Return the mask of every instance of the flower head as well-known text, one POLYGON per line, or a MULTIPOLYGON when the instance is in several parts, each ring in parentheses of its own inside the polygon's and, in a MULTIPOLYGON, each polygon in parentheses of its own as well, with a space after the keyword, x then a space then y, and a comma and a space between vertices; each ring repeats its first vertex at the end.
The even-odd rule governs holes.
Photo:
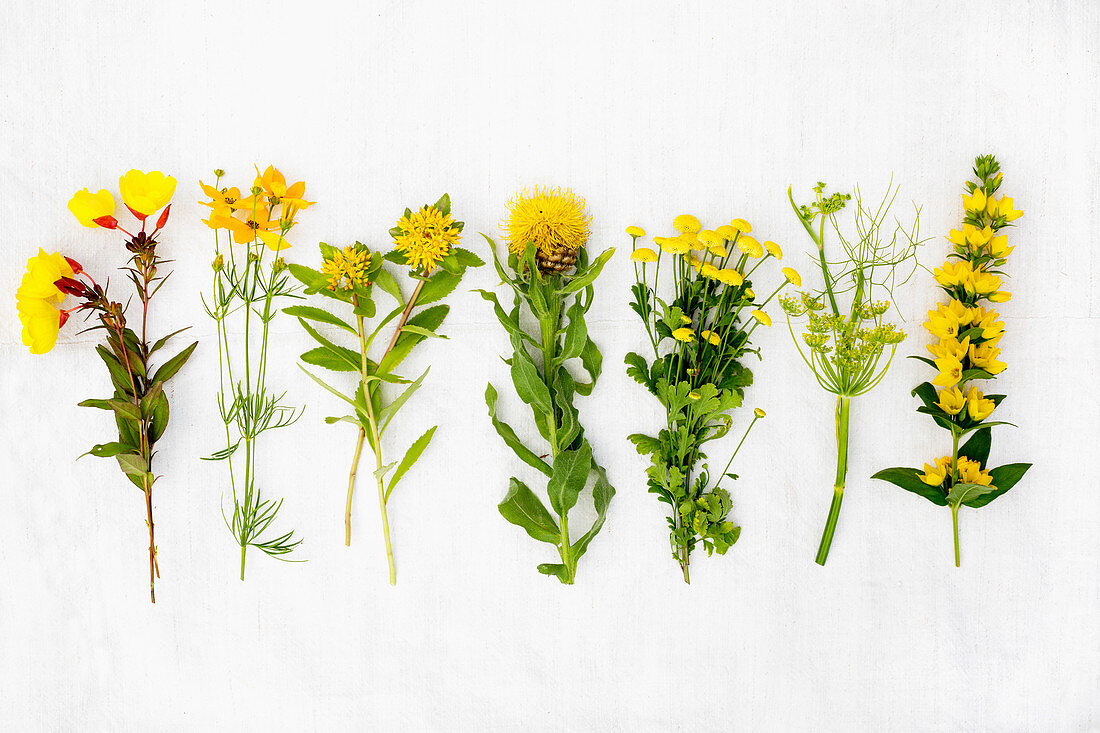
POLYGON ((925 463, 924 466, 924 473, 918 476, 921 481, 931 486, 941 486, 944 482, 950 468, 951 458, 949 455, 935 459, 935 466, 925 463))
POLYGON ((971 459, 964 456, 959 456, 957 462, 958 478, 960 483, 974 484, 993 487, 991 474, 982 468, 980 462, 971 459))
POLYGON ((459 241, 461 231, 449 213, 444 214, 438 207, 426 205, 415 212, 408 212, 398 220, 394 233, 395 248, 405 254, 406 262, 414 269, 423 268, 425 273, 431 274, 442 260, 459 241))
POLYGON ((738 232, 745 234, 752 232, 752 226, 744 219, 737 218, 732 220, 729 225, 732 228, 738 232))
POLYGON ((329 289, 333 291, 340 289, 351 290, 358 286, 367 287, 370 283, 368 276, 368 270, 372 256, 367 247, 359 243, 345 247, 341 250, 333 249, 330 256, 325 256, 322 267, 322 272, 329 276, 329 289))
POLYGON ((176 179, 159 171, 153 171, 146 173, 133 168, 119 179, 119 189, 121 197, 126 205, 141 218, 157 212, 170 202, 176 186, 176 179))
POLYGON ((694 341, 695 335, 693 329, 686 327, 682 327, 672 331, 672 335, 676 340, 687 343, 694 341))
POLYGON ((674 218, 673 223, 673 227, 678 231, 684 234, 695 234, 701 231, 701 225, 699 221, 695 216, 688 214, 682 214, 674 218))
POLYGON ((713 345, 719 345, 721 342, 721 336, 713 331, 708 330, 704 330, 700 332, 700 336, 707 341, 713 345))
POLYGON ((584 199, 575 194, 569 189, 536 186, 529 191, 525 189, 514 196, 508 204, 509 216, 502 224, 511 252, 521 256, 528 243, 533 244, 542 255, 549 256, 554 253, 574 252, 585 244, 590 234, 592 218, 584 199))
POLYGON ((69 260, 58 253, 48 254, 40 248, 38 254, 27 261, 27 269, 16 292, 17 313, 22 326, 22 341, 30 350, 32 354, 43 354, 51 350, 56 342, 59 330, 67 315, 55 307, 64 300, 65 294, 55 283, 64 278, 71 278, 75 272, 69 260))
POLYGON ((982 392, 975 387, 971 386, 965 395, 967 411, 972 420, 979 421, 986 419, 994 411, 996 404, 991 400, 985 398, 982 392))
POLYGON ((262 174, 256 165, 256 177, 253 185, 260 190, 261 195, 265 196, 272 205, 283 204, 285 214, 292 216, 291 210, 297 210, 307 208, 315 203, 304 199, 305 191, 305 182, 299 181, 288 186, 282 173, 272 165, 269 165, 262 174))
POLYGON ((772 319, 765 311, 758 309, 753 309, 750 313, 759 323, 765 326, 772 326, 772 319))
POLYGON ((88 188, 84 188, 74 194, 68 203, 68 208, 82 226, 93 228, 99 227, 95 220, 105 216, 113 216, 115 209, 115 202, 111 193, 107 189, 102 189, 95 193, 91 193, 88 188))
POLYGON ((715 277, 719 281, 728 286, 738 287, 743 284, 744 278, 739 270, 728 268, 724 268, 719 270, 715 277))
POLYGON ((778 260, 782 260, 783 256, 782 250, 778 244, 767 239, 763 244, 763 246, 767 252, 778 260))
POLYGON ((647 236, 645 230, 640 227, 631 225, 633 226, 628 226, 625 230, 626 233, 633 238, 639 238, 647 236))
POLYGON ((761 419, 766 417, 766 413, 762 408, 756 407, 758 408, 754 408, 754 414, 756 418, 761 419))
POLYGON ((650 248, 646 247, 640 247, 631 253, 631 259, 635 261, 645 263, 657 261, 658 257, 656 252, 650 248))
POLYGON ((763 256, 763 249, 759 242, 754 238, 750 236, 742 234, 736 241, 736 246, 743 252, 747 254, 751 257, 758 258, 763 256))

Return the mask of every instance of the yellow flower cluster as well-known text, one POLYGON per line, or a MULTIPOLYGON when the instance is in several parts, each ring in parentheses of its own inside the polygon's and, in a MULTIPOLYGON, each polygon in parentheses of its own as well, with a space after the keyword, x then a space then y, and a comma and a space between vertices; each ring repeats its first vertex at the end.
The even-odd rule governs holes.
POLYGON ((352 290, 357 285, 365 287, 369 285, 368 270, 371 260, 371 253, 363 244, 349 245, 342 250, 335 250, 331 256, 324 259, 322 267, 322 272, 329 277, 329 289, 335 291, 339 289, 352 290))
POLYGON ((65 295, 56 285, 56 281, 64 277, 73 278, 74 271, 68 260, 59 253, 47 253, 40 248, 38 254, 27 261, 27 269, 16 292, 17 311, 22 327, 22 340, 32 354, 43 354, 54 348, 63 319, 68 316, 56 307, 64 301, 65 295))
MULTIPOLYGON (((957 460, 956 471, 958 478, 958 483, 975 484, 986 486, 992 486, 992 476, 988 471, 984 470, 979 462, 960 455, 957 460)), ((936 459, 936 466, 924 464, 924 473, 919 475, 921 481, 931 486, 942 486, 951 470, 951 456, 945 456, 936 459)))
POLYGON ((395 248, 405 254, 406 262, 414 269, 423 268, 425 274, 431 274, 441 261, 460 240, 460 232, 450 214, 445 214, 434 206, 425 206, 414 212, 408 212, 397 221, 396 229, 399 230, 394 237, 395 248))
POLYGON ((210 217, 202 221, 211 228, 228 230, 237 244, 251 244, 259 240, 277 252, 291 247, 284 236, 294 224, 297 212, 316 203, 304 199, 306 185, 301 181, 288 186, 282 173, 270 165, 262 174, 256 167, 256 177, 248 195, 242 196, 238 187, 220 188, 200 182, 203 191, 211 200, 198 202, 211 209, 210 217))

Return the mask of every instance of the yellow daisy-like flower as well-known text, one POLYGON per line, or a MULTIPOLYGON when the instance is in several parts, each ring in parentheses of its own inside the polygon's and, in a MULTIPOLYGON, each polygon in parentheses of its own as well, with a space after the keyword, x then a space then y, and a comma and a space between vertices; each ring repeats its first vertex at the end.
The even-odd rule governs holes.
POLYGON ((694 341, 695 337, 694 331, 690 328, 686 327, 682 327, 675 330, 671 333, 676 340, 687 343, 694 341))
POLYGON ((716 279, 720 269, 709 263, 705 263, 700 265, 699 271, 700 275, 712 279, 716 279))
POLYGON ((767 252, 778 260, 782 260, 783 256, 782 250, 778 244, 767 239, 763 244, 763 246, 767 252))
POLYGON ((754 414, 756 418, 761 419, 766 417, 766 413, 762 408, 756 407, 758 408, 754 408, 754 414))
POLYGON ((638 262, 648 263, 656 261, 658 257, 657 253, 649 247, 640 247, 631 254, 631 259, 638 262))
POLYGON ((743 252, 754 258, 758 258, 763 256, 763 249, 759 242, 753 237, 744 234, 737 239, 736 246, 743 252))
POLYGON ((367 274, 372 255, 367 248, 361 245, 350 245, 341 250, 336 250, 330 259, 326 258, 322 266, 322 272, 329 276, 329 289, 335 291, 339 289, 352 290, 356 285, 365 286, 370 284, 367 274))
POLYGON ((167 176, 159 171, 153 171, 146 173, 133 168, 119 179, 119 186, 120 194, 125 204, 133 211, 145 216, 151 215, 161 209, 169 203, 175 191, 176 181, 172 176, 167 176))
POLYGON ((751 310, 751 315, 761 324, 765 326, 772 326, 772 319, 765 311, 757 309, 751 310))
POLYGON ((673 225, 676 230, 684 234, 695 234, 701 231, 701 225, 699 221, 695 216, 688 214, 682 214, 674 218, 673 225))
POLYGON ((733 229, 743 234, 751 233, 753 227, 744 219, 737 218, 732 220, 729 225, 733 229))
POLYGON ((111 193, 107 189, 102 189, 95 193, 91 193, 88 188, 84 188, 74 194, 68 203, 68 208, 83 227, 94 228, 100 227, 94 220, 104 216, 110 216, 114 214, 115 208, 115 202, 111 193))
POLYGON ((396 228, 401 231, 394 236, 395 249, 403 253, 409 266, 413 269, 423 268, 424 272, 430 275, 436 268, 440 262, 460 240, 460 234, 450 214, 445 214, 434 206, 425 206, 420 209, 403 216, 397 222, 396 228))
POLYGON ((721 237, 715 230, 705 229, 697 233, 698 240, 706 247, 709 248, 716 245, 720 246, 723 241, 721 237))
POLYGON ((788 267, 784 267, 781 271, 787 280, 796 287, 801 287, 801 278, 798 272, 792 268, 788 267))
POLYGON ((528 243, 532 243, 545 257, 557 252, 574 251, 584 246, 591 232, 592 217, 583 198, 575 194, 568 188, 536 186, 530 190, 525 189, 515 195, 508 203, 509 216, 502 224, 510 251, 521 256, 528 243))
POLYGON ((646 236, 645 230, 640 227, 636 226, 629 226, 624 230, 628 235, 634 238, 640 238, 646 236))
POLYGON ((738 270, 729 268, 724 268, 719 270, 716 279, 728 286, 732 286, 736 287, 742 285, 744 281, 744 277, 738 270))

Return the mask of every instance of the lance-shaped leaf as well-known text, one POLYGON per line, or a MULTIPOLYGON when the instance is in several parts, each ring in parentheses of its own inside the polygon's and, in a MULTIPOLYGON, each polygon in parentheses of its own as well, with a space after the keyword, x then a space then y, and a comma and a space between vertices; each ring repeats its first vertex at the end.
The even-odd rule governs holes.
POLYGON ((580 355, 582 366, 589 375, 590 381, 586 383, 584 382, 576 382, 576 393, 586 396, 590 395, 593 388, 602 370, 602 355, 593 340, 588 339, 580 355))
POLYGON ((305 318, 316 321, 339 327, 353 334, 357 334, 356 329, 342 319, 326 310, 311 306, 299 305, 283 308, 283 312, 288 315, 300 318, 305 318))
POLYGON ((117 442, 111 442, 109 443, 95 445, 83 455, 92 455, 98 457, 112 457, 124 453, 134 453, 137 449, 133 446, 117 442))
POLYGON ((544 460, 522 443, 511 426, 496 417, 496 405, 498 393, 490 382, 485 390, 485 399, 493 426, 505 442, 516 454, 524 462, 540 471, 548 477, 552 475, 552 469, 544 460))
POLYGON ((946 502, 949 506, 953 507, 973 501, 988 494, 995 489, 992 487, 979 484, 967 483, 956 483, 946 497, 946 502))
POLYGON ((537 540, 556 545, 560 542, 560 531, 555 520, 535 494, 519 479, 512 477, 506 497, 498 504, 498 509, 503 517, 509 522, 524 529, 528 535, 537 540))
POLYGON ((959 449, 959 456, 968 458, 978 462, 981 466, 985 466, 988 459, 991 446, 991 430, 987 429, 978 429, 959 449))
POLYGON ((1013 463, 994 468, 990 472, 994 489, 976 497, 969 497, 962 502, 967 506, 977 508, 984 506, 1005 493, 1015 486, 1033 464, 1027 463, 1013 463))
POLYGON ((948 503, 942 488, 938 486, 931 486, 920 480, 919 475, 923 473, 920 469, 904 467, 896 467, 882 470, 873 475, 872 478, 886 481, 906 490, 919 495, 940 506, 944 506, 948 503))
POLYGON ((150 443, 155 443, 163 434, 168 424, 170 415, 169 404, 166 395, 162 392, 153 403, 148 435, 150 443))
POLYGON ((593 283, 596 278, 598 277, 606 263, 615 252, 615 248, 611 247, 603 252, 581 273, 569 281, 563 289, 563 292, 568 293, 575 292, 584 288, 593 283))
POLYGON ((514 351, 511 366, 511 375, 519 396, 523 402, 531 406, 540 413, 544 415, 553 415, 550 393, 532 358, 518 337, 512 336, 511 340, 514 351))
MULTIPOLYGON (((147 473, 149 466, 147 461, 140 455, 136 453, 118 453, 115 457, 124 473, 131 476, 140 478, 147 473)), ((138 482, 139 487, 141 482, 138 482)))
POLYGON ((598 534, 605 522, 609 505, 615 493, 615 489, 610 484, 607 479, 605 470, 593 461, 591 466, 598 476, 593 487, 593 500, 597 516, 590 528, 584 535, 573 544, 571 554, 574 561, 580 558, 586 551, 592 539, 598 534))
POLYGON ((554 460, 552 474, 548 482, 547 491, 553 510, 560 516, 565 515, 576 503, 579 494, 586 485, 592 461, 591 446, 585 440, 578 449, 560 451, 554 460))
POLYGON ((572 358, 580 356, 588 342, 588 332, 584 317, 584 307, 578 298, 567 311, 568 322, 561 354, 559 358, 559 363, 572 358))
POLYGON ((431 441, 438 426, 433 426, 415 441, 409 448, 391 478, 384 495, 384 500, 387 501, 390 495, 399 481, 408 470, 412 467, 431 441))
POLYGON ((186 347, 180 352, 160 366, 153 375, 152 381, 166 381, 176 374, 179 370, 184 365, 198 345, 198 340, 186 347))
MULTIPOLYGON (((382 359, 377 370, 386 373, 390 372, 399 365, 410 352, 414 346, 424 340, 425 336, 402 329, 402 332, 394 346, 382 359)), ((449 305, 436 305, 412 316, 406 324, 433 331, 437 330, 442 323, 449 311, 449 305)), ((421 298, 418 303, 424 302, 421 298)))
POLYGON ((303 361, 337 370, 358 371, 361 367, 361 358, 359 353, 338 345, 334 343, 322 335, 303 318, 299 317, 299 322, 302 326, 321 346, 322 350, 327 351, 332 358, 329 362, 343 362, 345 369, 341 369, 327 364, 321 364, 315 350, 302 355, 303 361))
POLYGON ((556 577, 564 584, 569 584, 569 579, 568 570, 565 565, 558 563, 544 563, 537 566, 537 571, 545 575, 551 575, 556 577))
POLYGON ((401 394, 388 405, 376 412, 376 418, 380 424, 379 433, 384 433, 389 424, 397 413, 414 393, 418 390, 429 371, 429 366, 416 380, 409 384, 401 394))

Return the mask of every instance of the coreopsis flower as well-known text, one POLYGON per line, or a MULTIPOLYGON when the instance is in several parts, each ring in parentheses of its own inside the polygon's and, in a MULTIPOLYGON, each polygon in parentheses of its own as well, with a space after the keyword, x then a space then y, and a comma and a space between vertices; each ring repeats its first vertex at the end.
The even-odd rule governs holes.
POLYGON ((414 269, 422 268, 425 274, 431 274, 438 266, 440 262, 460 240, 460 230, 449 213, 445 214, 434 206, 425 205, 420 209, 403 215, 397 222, 394 237, 395 249, 403 253, 408 264, 414 269))
POLYGON ((205 194, 210 197, 210 201, 197 202, 212 209, 212 214, 223 216, 229 216, 235 211, 245 207, 239 187, 231 187, 219 189, 199 181, 200 185, 205 194))
POLYGON ((372 256, 367 247, 360 244, 347 246, 342 250, 335 250, 331 256, 324 259, 321 272, 329 276, 329 289, 335 291, 339 289, 352 290, 356 285, 365 286, 369 285, 368 270, 372 256))
POLYGON ((305 184, 302 180, 287 186, 284 175, 270 164, 261 175, 257 165, 256 170, 257 174, 254 184, 267 199, 270 204, 281 204, 285 210, 289 208, 296 210, 307 208, 315 203, 304 199, 305 191, 305 184))
POLYGON ((95 193, 90 192, 88 188, 83 188, 75 193, 68 203, 68 208, 83 227, 94 228, 101 226, 95 220, 108 216, 113 216, 115 209, 115 202, 111 193, 104 188, 95 193))
POLYGON ((291 246, 282 235, 282 227, 278 219, 271 219, 267 207, 255 207, 236 211, 231 215, 212 213, 208 220, 202 220, 211 228, 216 229, 223 228, 228 230, 237 244, 250 244, 258 238, 271 249, 277 251, 287 249, 291 246))
POLYGON ((640 247, 631 254, 631 260, 646 263, 657 261, 658 257, 655 251, 647 247, 640 247))
POLYGON ((688 214, 682 214, 674 218, 673 223, 673 227, 683 234, 695 234, 701 232, 701 223, 695 216, 688 214))
POLYGON ((509 216, 502 224, 510 251, 520 257, 529 243, 535 246, 537 264, 543 273, 562 273, 572 268, 576 263, 578 250, 585 245, 591 232, 592 217, 583 198, 573 193, 571 189, 536 186, 531 190, 525 189, 514 196, 508 204, 509 216))
POLYGON ((129 209, 137 216, 142 219, 157 212, 168 204, 173 196, 177 180, 158 171, 153 171, 146 173, 133 168, 119 179, 119 189, 121 197, 129 209))

